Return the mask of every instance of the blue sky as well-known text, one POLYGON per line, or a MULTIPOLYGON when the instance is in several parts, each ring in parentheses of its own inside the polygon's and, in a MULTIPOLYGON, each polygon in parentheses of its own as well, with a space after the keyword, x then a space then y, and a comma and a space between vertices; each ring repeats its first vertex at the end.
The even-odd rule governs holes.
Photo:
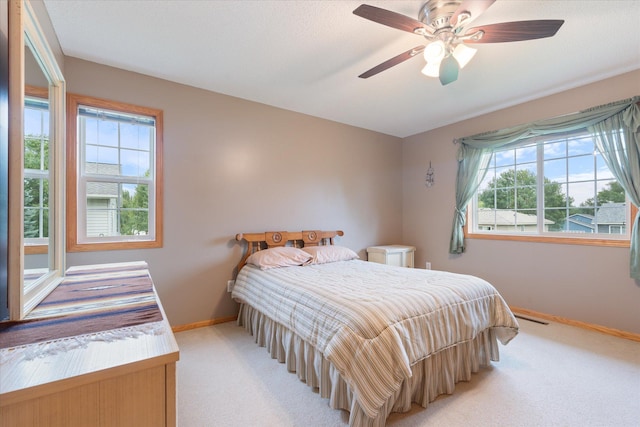
POLYGON ((49 133, 49 115, 48 111, 44 110, 26 108, 24 112, 24 121, 25 135, 44 135, 48 137, 49 133))
POLYGON ((111 121, 100 120, 91 118, 85 118, 86 152, 86 161, 91 163, 118 164, 122 166, 121 172, 123 176, 142 177, 149 170, 151 162, 150 143, 153 130, 150 126, 111 121))

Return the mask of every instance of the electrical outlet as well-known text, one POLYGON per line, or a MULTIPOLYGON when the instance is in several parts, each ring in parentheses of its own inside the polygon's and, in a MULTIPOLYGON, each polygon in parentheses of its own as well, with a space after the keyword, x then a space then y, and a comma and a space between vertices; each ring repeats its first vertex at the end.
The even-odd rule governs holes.
POLYGON ((232 292, 233 287, 235 284, 235 280, 228 280, 227 285, 227 292, 232 292))
POLYGON ((431 268, 431 262, 426 262, 425 264, 425 268, 428 270, 432 269, 431 268))

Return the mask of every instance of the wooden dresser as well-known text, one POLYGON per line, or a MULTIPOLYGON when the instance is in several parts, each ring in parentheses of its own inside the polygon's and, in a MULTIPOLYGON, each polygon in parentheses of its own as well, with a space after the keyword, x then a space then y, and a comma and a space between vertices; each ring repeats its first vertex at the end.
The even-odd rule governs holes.
POLYGON ((179 358, 179 349, 154 288, 154 292, 163 320, 154 323, 154 330, 143 332, 129 338, 92 340, 74 348, 47 356, 7 358, 0 366, 0 426, 91 427, 95 426, 140 427, 176 426, 176 363, 179 358))

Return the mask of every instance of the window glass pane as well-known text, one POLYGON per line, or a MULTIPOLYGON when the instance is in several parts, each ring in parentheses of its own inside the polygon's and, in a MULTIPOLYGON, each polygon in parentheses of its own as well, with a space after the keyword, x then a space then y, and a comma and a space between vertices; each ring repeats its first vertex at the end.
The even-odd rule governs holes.
POLYGON ((476 225, 478 229, 486 231, 490 231, 495 229, 496 219, 496 210, 492 208, 482 207, 477 210, 476 225))
MULTIPOLYGON (((98 146, 98 152, 97 165, 118 165, 118 148, 111 148, 103 146, 98 146)), ((112 174, 113 168, 108 166, 108 172, 104 172, 100 170, 100 167, 98 167, 98 173, 112 174)))
POLYGON ((48 171, 49 159, 49 145, 48 140, 40 137, 32 136, 26 136, 24 139, 24 169, 41 170, 48 171))
POLYGON ((569 182, 573 182, 582 181, 595 179, 594 159, 593 155, 589 156, 570 157, 568 160, 569 182))
POLYGON ((587 137, 572 138, 569 140, 568 147, 568 155, 570 156, 587 154, 589 155, 593 155, 595 148, 593 140, 591 136, 585 136, 587 137))
POLYGON ((567 184, 560 184, 556 182, 545 182, 544 189, 544 204, 545 208, 563 208, 567 207, 567 199, 566 194, 567 184))
POLYGON ((537 232, 537 218, 535 206, 534 209, 519 209, 514 213, 515 225, 515 231, 520 232, 537 232))
POLYGON ((524 165, 517 165, 517 170, 515 179, 516 193, 517 196, 514 208, 521 209, 535 209, 537 205, 536 172, 536 164, 526 164, 524 165))
POLYGON ((107 120, 100 120, 98 123, 98 144, 104 146, 110 146, 117 147, 119 138, 118 124, 107 120))
POLYGON ((503 232, 508 231, 510 232, 515 231, 515 211, 513 210, 499 209, 487 208, 483 208, 478 211, 478 227, 487 231, 499 231, 503 232))
POLYGON ((518 185, 527 185, 534 184, 536 180, 537 166, 535 162, 533 163, 523 163, 515 165, 518 171, 517 182, 518 185))
POLYGON ((119 175, 120 171, 118 164, 118 149, 94 145, 86 145, 86 156, 85 173, 112 175, 119 175))
POLYGON ((593 218, 593 214, 592 210, 586 209, 578 209, 572 208, 570 209, 560 209, 545 211, 545 218, 554 222, 553 224, 549 224, 547 231, 569 233, 592 233, 593 229, 592 222, 593 218))
POLYGON ((84 131, 81 127, 79 136, 85 147, 85 162, 84 171, 91 174, 145 177, 150 177, 151 172, 152 152, 154 129, 148 123, 155 121, 149 118, 89 109, 81 107, 81 121, 85 124, 84 131))
POLYGON ((508 151, 503 151, 495 153, 495 161, 496 167, 505 166, 510 166, 515 164, 515 150, 506 150, 508 151))
MULTIPOLYGON (((101 162, 100 160, 95 162, 87 162, 85 165, 85 173, 89 174, 112 175, 120 175, 120 167, 118 162, 108 161, 101 162)), ((98 158, 108 160, 106 154, 110 154, 100 147, 97 147, 98 158)), ((114 153, 117 154, 117 151, 114 153)))
POLYGON ((518 164, 529 162, 536 162, 536 153, 537 149, 535 145, 530 145, 515 149, 516 155, 516 163, 520 163, 518 164))
POLYGON ((490 169, 486 174, 484 178, 479 185, 479 191, 481 192, 487 189, 492 188, 495 184, 495 169, 490 169))
POLYGON ((25 136, 42 136, 48 138, 49 120, 49 113, 45 110, 25 108, 24 113, 24 132, 25 136))
POLYGON ((609 169, 604 160, 604 159, 600 153, 596 153, 596 168, 597 178, 600 179, 609 179, 609 178, 613 179, 614 177, 612 173, 609 169))
POLYGON ((121 152, 121 163, 122 165, 121 174, 125 176, 138 176, 136 177, 148 176, 150 164, 150 155, 149 151, 127 150, 122 149, 121 152))
POLYGON ((512 166, 511 168, 496 168, 495 175, 496 173, 495 187, 498 188, 513 187, 515 183, 515 170, 512 166))
POLYGON ((126 184, 121 187, 120 215, 121 235, 147 235, 149 231, 149 218, 148 214, 149 198, 148 186, 140 184, 126 184))
POLYGON ((144 150, 149 151, 152 133, 152 127, 132 123, 120 123, 120 129, 121 147, 126 148, 144 150))
POLYGON ((501 189, 497 189, 495 193, 495 206, 499 209, 515 209, 516 197, 516 192, 515 188, 503 188, 501 189))
POLYGON ((547 232, 559 232, 564 230, 565 225, 568 214, 568 209, 561 207, 556 208, 545 208, 544 213, 543 226, 543 230, 547 232))
POLYGON ((41 178, 24 178, 24 238, 48 238, 48 226, 49 186, 49 180, 41 178))
POLYGON ((89 181, 86 187, 86 232, 88 237, 102 237, 147 235, 149 231, 149 185, 137 184, 122 184, 111 182, 103 182, 89 181))
POLYGON ((516 188, 517 198, 517 209, 531 209, 535 210, 537 207, 537 186, 523 186, 516 188))
POLYGON ((598 233, 615 234, 621 234, 626 232, 626 225, 627 219, 626 215, 627 211, 627 203, 617 203, 609 202, 603 204, 595 209, 595 217, 594 224, 598 233))
MULTIPOLYGON (((85 161, 88 163, 97 163, 98 161, 98 146, 96 145, 88 145, 88 143, 85 147, 85 161)), ((86 171, 89 172, 89 170, 86 171)))
POLYGON ((24 167, 23 212, 24 218, 23 226, 24 238, 33 243, 31 239, 48 239, 49 217, 49 172, 49 116, 47 100, 27 97, 25 101, 24 116, 24 167))
POLYGON ((98 120, 93 118, 80 117, 80 122, 83 128, 81 133, 86 144, 98 144, 98 120))
POLYGON ((544 171, 545 179, 554 182, 562 183, 566 182, 567 178, 567 160, 564 158, 560 159, 544 161, 544 171))
POLYGON ((589 181, 585 182, 569 183, 568 186, 568 195, 570 199, 572 206, 579 206, 583 204, 588 200, 593 200, 595 196, 595 185, 594 181, 589 181))
POLYGON ((624 190, 620 184, 614 179, 607 179, 605 180, 598 180, 596 184, 597 194, 597 205, 601 206, 607 203, 625 203, 626 199, 626 195, 624 190))
POLYGON ((555 141, 549 142, 544 144, 544 159, 549 159, 562 158, 566 157, 566 140, 561 140, 559 141, 555 141))

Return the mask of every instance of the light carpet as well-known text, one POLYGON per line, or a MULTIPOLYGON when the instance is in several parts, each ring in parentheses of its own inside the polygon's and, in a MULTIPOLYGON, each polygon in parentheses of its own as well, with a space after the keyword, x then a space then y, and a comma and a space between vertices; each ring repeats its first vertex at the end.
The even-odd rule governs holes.
MULTIPOLYGON (((543 325, 520 319, 520 333, 510 344, 500 347, 500 361, 472 376, 471 381, 458 383, 453 395, 442 395, 425 409, 415 404, 409 413, 390 415, 386 425, 396 427, 423 426, 492 426, 640 427, 640 343, 557 323, 543 325)), ((249 333, 233 322, 177 333, 176 338, 180 348, 180 360, 177 365, 178 427, 233 427, 237 426, 320 427, 348 426, 348 412, 330 409, 328 402, 286 370, 285 366, 270 358, 265 348, 258 347, 249 333)))

